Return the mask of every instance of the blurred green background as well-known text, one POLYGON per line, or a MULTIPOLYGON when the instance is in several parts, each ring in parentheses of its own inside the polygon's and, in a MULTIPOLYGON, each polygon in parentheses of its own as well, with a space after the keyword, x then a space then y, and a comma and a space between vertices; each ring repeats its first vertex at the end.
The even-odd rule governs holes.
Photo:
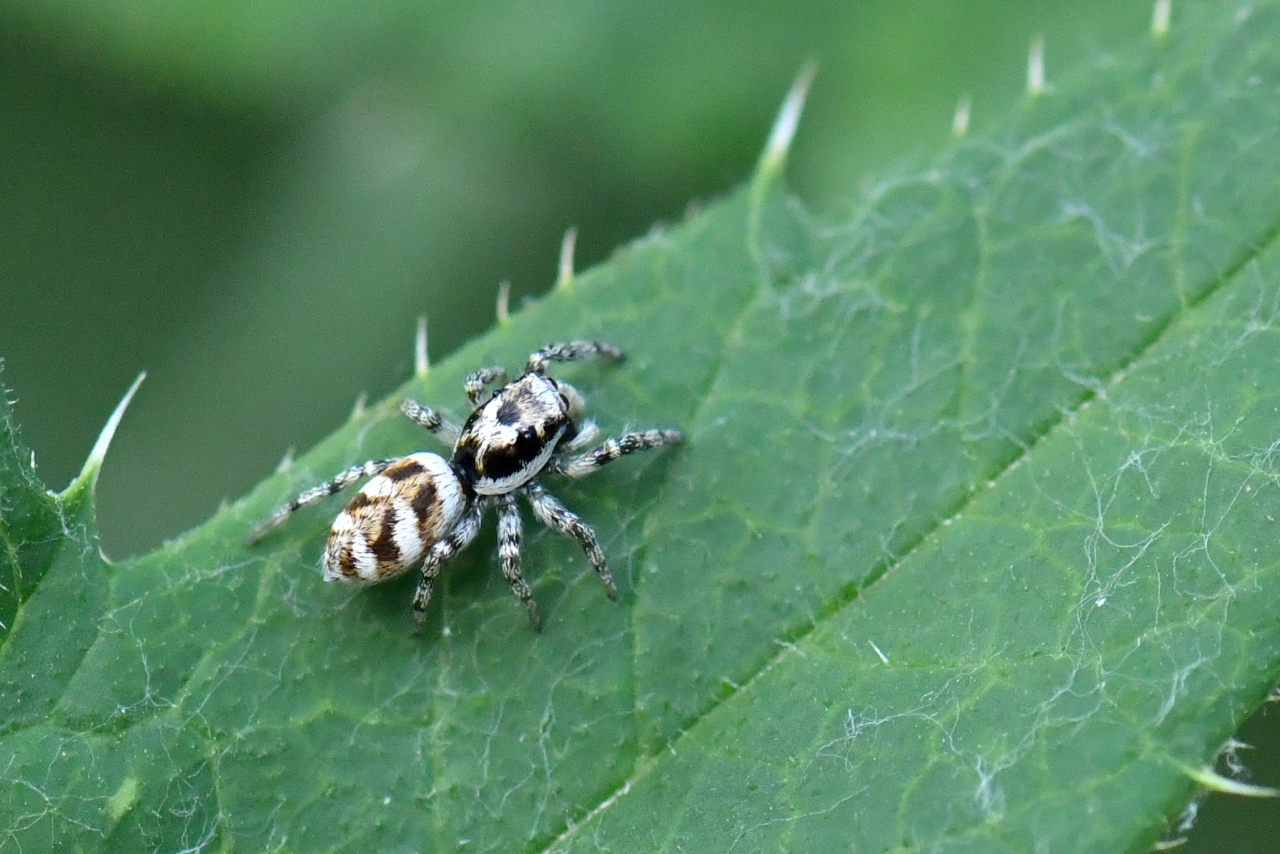
MULTIPOLYGON (((1044 35, 1048 74, 1146 35, 1152 11, 1149 0, 901 0, 897 2, 501 2, 465 5, 401 0, 190 0, 0 0, 0 351, 19 419, 45 482, 60 488, 77 472, 104 420, 138 371, 149 371, 104 466, 98 493, 104 548, 114 558, 144 551, 187 529, 270 473, 289 446, 305 449, 344 421, 359 394, 379 399, 410 375, 415 317, 429 314, 434 359, 491 325, 498 282, 511 281, 513 305, 550 287, 562 232, 576 225, 578 269, 606 260, 614 248, 733 188, 748 176, 782 96, 804 61, 816 58, 820 69, 791 159, 790 184, 813 208, 839 212, 867 178, 924 162, 947 141, 957 100, 970 96, 974 129, 999 122, 1022 98, 1028 43, 1044 35)), ((1280 835, 1280 808, 1212 800, 1187 851, 1274 851, 1280 835)), ((1265 761, 1251 760, 1260 782, 1280 782, 1274 736, 1265 761)), ((1258 718, 1246 733, 1258 739, 1277 725, 1258 718)))

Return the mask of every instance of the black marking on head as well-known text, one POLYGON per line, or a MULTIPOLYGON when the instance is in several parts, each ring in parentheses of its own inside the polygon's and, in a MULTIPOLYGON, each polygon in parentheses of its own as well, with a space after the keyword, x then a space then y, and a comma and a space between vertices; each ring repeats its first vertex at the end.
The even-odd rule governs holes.
POLYGON ((513 476, 528 468, 538 457, 546 447, 546 443, 532 427, 518 431, 515 441, 509 445, 489 448, 484 455, 480 465, 484 478, 495 480, 503 480, 513 476))
POLYGON ((380 528, 375 538, 370 543, 370 550, 379 565, 397 566, 400 564, 401 556, 400 550, 395 540, 395 513, 389 510, 382 515, 380 528))
POLYGON ((352 498, 348 505, 348 511, 354 511, 364 507, 372 503, 372 499, 364 492, 357 492, 352 498))
POLYGON ((398 482, 412 478, 422 473, 424 470, 421 464, 415 460, 411 459, 404 459, 386 470, 383 475, 394 482, 398 482))
POLYGON ((523 409, 518 402, 516 398, 505 398, 495 414, 495 417, 499 424, 506 426, 513 426, 519 423, 522 419, 524 414, 523 409))
POLYGON ((518 431, 514 447, 515 456, 521 459, 525 465, 536 459, 542 452, 547 444, 540 432, 532 427, 518 431))

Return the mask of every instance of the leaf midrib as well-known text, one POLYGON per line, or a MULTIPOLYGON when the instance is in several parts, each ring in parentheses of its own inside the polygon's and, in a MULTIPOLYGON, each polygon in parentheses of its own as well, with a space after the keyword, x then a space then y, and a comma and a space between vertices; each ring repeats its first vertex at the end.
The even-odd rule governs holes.
MULTIPOLYGON (((790 631, 781 631, 775 641, 781 649, 739 685, 729 685, 729 692, 713 696, 705 708, 691 716, 671 738, 661 741, 653 751, 640 757, 632 774, 580 820, 567 822, 564 830, 545 846, 535 850, 540 854, 549 854, 567 842, 583 827, 652 773, 665 757, 678 754, 677 746, 719 708, 737 696, 746 692, 760 679, 785 660, 823 625, 910 558, 942 529, 966 510, 983 490, 975 488, 966 494, 903 548, 899 555, 850 593, 839 592, 829 605, 816 612, 815 618, 790 631)), ((1279 218, 1272 221, 1257 240, 1247 245, 1236 260, 1226 264, 1221 275, 1207 277, 1209 282, 1189 299, 1184 288, 1178 288, 1178 306, 1145 340, 1138 343, 1129 357, 1118 364, 1104 377, 1098 377, 1097 388, 1087 388, 1071 405, 1054 407, 1055 416, 1048 420, 1039 435, 1030 437, 999 471, 986 478, 988 492, 993 489, 1040 444, 1091 404, 1101 389, 1112 386, 1123 378, 1131 367, 1158 345, 1180 321, 1209 299, 1234 283, 1242 270, 1280 240, 1280 222, 1279 218)), ((734 322, 735 329, 760 295, 759 289, 751 298, 745 300, 734 322)), ((707 385, 708 389, 715 387, 726 360, 721 356, 707 385)), ((1181 282, 1182 264, 1175 263, 1170 273, 1176 281, 1181 282)), ((693 422, 707 399, 704 395, 693 413, 693 422)), ((768 288, 767 271, 762 270, 762 290, 768 288)), ((1185 191, 1185 180, 1178 182, 1185 191)), ((753 207, 760 201, 752 198, 753 207)))

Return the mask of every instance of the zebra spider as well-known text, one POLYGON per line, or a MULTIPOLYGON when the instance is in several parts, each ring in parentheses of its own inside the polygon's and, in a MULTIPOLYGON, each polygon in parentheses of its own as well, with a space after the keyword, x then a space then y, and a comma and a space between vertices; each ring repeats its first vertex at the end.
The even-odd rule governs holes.
POLYGON ((520 567, 522 524, 514 496, 523 494, 540 523, 579 542, 612 600, 618 594, 593 529, 536 483, 542 473, 553 472, 575 478, 585 476, 626 454, 682 441, 680 431, 650 430, 623 434, 584 451, 600 434, 593 421, 578 422, 585 404, 574 387, 545 375, 548 362, 622 358, 621 350, 607 343, 581 340, 545 346, 531 355, 521 375, 509 383, 502 367, 488 367, 469 375, 464 386, 474 410, 461 428, 411 399, 402 401, 404 414, 454 448, 449 459, 425 450, 398 458, 372 460, 340 472, 330 480, 305 491, 272 514, 248 537, 250 545, 285 521, 293 512, 333 495, 362 478, 372 477, 333 522, 323 555, 324 580, 366 585, 393 578, 420 564, 420 579, 413 601, 416 623, 421 627, 436 578, 445 562, 469 545, 478 533, 485 510, 492 505, 498 514, 498 548, 504 576, 516 597, 522 602, 535 629, 541 628, 541 617, 520 567), (480 402, 486 385, 503 384, 486 402, 480 402))

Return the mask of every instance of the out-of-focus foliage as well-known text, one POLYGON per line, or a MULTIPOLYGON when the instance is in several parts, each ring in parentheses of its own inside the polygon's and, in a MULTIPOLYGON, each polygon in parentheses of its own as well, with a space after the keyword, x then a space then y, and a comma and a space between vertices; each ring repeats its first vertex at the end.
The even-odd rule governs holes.
POLYGON ((212 1, 185 3, 0 2, 0 168, 5 203, 0 230, 0 340, 18 409, 47 483, 65 483, 77 470, 101 422, 139 369, 150 372, 101 484, 103 535, 108 552, 122 557, 191 526, 269 471, 288 446, 307 447, 339 422, 361 392, 379 396, 406 375, 415 317, 430 314, 433 354, 441 355, 490 325, 498 282, 511 280, 516 301, 550 285, 561 233, 577 225, 579 267, 603 259, 619 245, 729 189, 748 174, 777 103, 802 62, 815 58, 821 67, 792 160, 791 181, 818 208, 850 196, 862 176, 903 155, 922 157, 946 141, 956 100, 968 93, 977 127, 1007 112, 1020 99, 1027 45, 1035 33, 1047 34, 1050 73, 1102 44, 1117 43, 1146 27, 1147 4, 1016 2, 682 4, 504 3, 476 7, 412 2, 232 4, 212 1))

